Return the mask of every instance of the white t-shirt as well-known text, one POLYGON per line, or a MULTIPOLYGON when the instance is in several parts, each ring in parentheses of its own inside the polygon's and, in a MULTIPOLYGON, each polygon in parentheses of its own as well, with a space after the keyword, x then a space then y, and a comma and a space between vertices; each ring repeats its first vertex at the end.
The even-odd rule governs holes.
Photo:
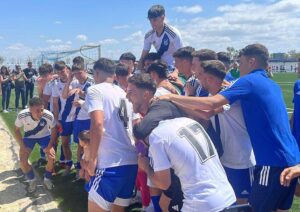
POLYGON ((15 121, 15 126, 19 128, 24 127, 24 138, 42 138, 50 135, 51 133, 51 129, 55 127, 56 124, 54 120, 53 114, 49 111, 45 109, 44 108, 44 113, 41 119, 37 121, 33 119, 29 110, 30 109, 23 109, 18 115, 16 120, 15 121))
POLYGON ((161 55, 161 59, 166 62, 169 66, 173 66, 174 61, 173 54, 177 50, 182 47, 182 44, 180 32, 175 28, 166 24, 165 25, 164 30, 162 34, 158 37, 156 31, 152 30, 147 33, 146 34, 144 38, 144 45, 143 50, 146 51, 150 51, 151 47, 151 45, 153 45, 157 52, 161 55))
POLYGON ((236 201, 236 197, 218 157, 214 146, 212 142, 201 125, 192 119, 186 118, 178 118, 170 120, 162 121, 152 132, 149 137, 149 153, 153 166, 155 172, 173 168, 176 175, 179 177, 184 195, 183 206, 182 211, 192 212, 207 211, 219 211, 231 205, 236 201))
MULTIPOLYGON (((86 120, 90 119, 88 112, 88 110, 87 106, 84 101, 85 101, 85 98, 79 97, 78 93, 77 95, 76 93, 75 100, 82 100, 81 103, 82 101, 81 107, 76 108, 76 111, 75 111, 77 115, 76 119, 79 120, 86 120)), ((80 88, 81 91, 87 92, 87 90, 90 86, 94 84, 94 80, 92 78, 88 77, 86 81, 82 84, 81 84, 77 81, 76 85, 75 83, 74 83, 72 88, 80 88)))
POLYGON ((53 97, 52 99, 53 94, 53 90, 55 87, 56 84, 57 86, 57 80, 53 80, 47 83, 46 84, 43 90, 43 95, 51 96, 50 97, 49 101, 50 105, 50 111, 53 111, 53 97))
MULTIPOLYGON (((73 106, 73 102, 75 99, 75 94, 71 96, 70 96, 66 99, 62 98, 62 93, 66 84, 60 80, 58 80, 56 86, 54 86, 53 93, 52 92, 53 97, 59 97, 61 105, 61 108, 59 114, 59 119, 60 121, 71 122, 75 120, 75 113, 76 107, 73 106)), ((77 80, 73 80, 70 85, 70 89, 75 88, 76 85, 77 87, 78 82, 77 80)))
POLYGON ((132 106, 126 98, 126 94, 119 86, 109 83, 104 82, 90 87, 88 88, 88 92, 86 96, 86 103, 88 107, 88 112, 90 113, 97 110, 104 112, 104 122, 103 126, 105 130, 102 137, 98 151, 98 161, 97 168, 105 168, 126 165, 137 164, 137 155, 132 134, 132 123, 133 111, 132 106))
MULTIPOLYGON (((230 108, 221 113, 218 114, 220 127, 220 137, 222 144, 224 153, 220 159, 222 164, 226 167, 234 169, 246 169, 255 166, 256 162, 251 143, 245 124, 241 108, 239 100, 233 104, 229 106, 230 108)), ((215 123, 215 116, 211 118, 211 120, 214 128, 216 129, 215 123)))
POLYGON ((161 87, 157 88, 155 93, 154 96, 157 97, 168 94, 171 94, 171 92, 165 88, 164 87, 161 87))

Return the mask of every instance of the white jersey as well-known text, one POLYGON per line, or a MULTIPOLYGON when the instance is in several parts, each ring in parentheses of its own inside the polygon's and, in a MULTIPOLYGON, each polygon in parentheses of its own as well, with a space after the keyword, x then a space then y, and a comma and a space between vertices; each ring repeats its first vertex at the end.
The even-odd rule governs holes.
POLYGON ((53 91, 55 87, 56 83, 57 85, 57 80, 51 80, 50 82, 46 83, 46 84, 43 90, 43 95, 51 96, 50 97, 49 101, 50 107, 50 111, 53 111, 53 91))
POLYGON ((160 36, 157 36, 157 33, 153 30, 149 31, 145 36, 144 41, 144 46, 143 50, 146 51, 150 51, 151 47, 151 45, 153 45, 157 52, 161 57, 162 60, 166 62, 169 66, 173 66, 174 61, 173 54, 177 50, 182 47, 182 44, 180 32, 175 28, 165 24, 164 30, 160 36))
POLYGON ((126 165, 137 164, 137 154, 132 137, 132 123, 133 111, 132 106, 126 98, 126 94, 119 86, 109 83, 104 82, 90 87, 86 96, 86 103, 88 107, 88 112, 90 113, 97 110, 103 111, 104 115, 104 125, 103 123, 104 130, 98 151, 98 161, 97 168, 105 168, 126 165))
POLYGON ((41 119, 37 121, 33 119, 29 109, 23 109, 18 115, 16 120, 15 121, 15 126, 19 128, 23 127, 24 129, 24 137, 27 138, 43 138, 47 136, 50 136, 51 132, 51 129, 55 127, 56 124, 54 120, 53 114, 49 111, 45 109, 44 108, 44 113, 41 119))
MULTIPOLYGON (((239 100, 232 105, 228 105, 228 109, 223 112, 218 114, 220 130, 220 137, 222 144, 224 152, 220 159, 222 164, 226 167, 234 169, 246 169, 255 166, 256 162, 251 143, 245 124, 241 108, 239 100)), ((211 118, 211 120, 214 128, 216 129, 216 118, 215 116, 211 118)))
POLYGON ((155 172, 173 168, 175 173, 179 177, 181 184, 184 197, 182 211, 190 212, 209 211, 220 211, 236 202, 236 198, 234 192, 228 180, 217 154, 214 146, 212 142, 201 125, 192 119, 186 118, 178 118, 170 120, 162 121, 152 132, 149 137, 149 155, 155 172))
MULTIPOLYGON (((60 101, 61 107, 59 114, 59 120, 62 121, 67 122, 71 122, 75 120, 75 113, 76 107, 73 106, 73 102, 75 98, 75 94, 74 94, 66 99, 62 98, 62 93, 66 84, 60 80, 57 80, 57 83, 53 90, 53 97, 59 97, 60 101)), ((70 84, 70 89, 78 84, 78 82, 79 81, 75 80, 70 84)))
POLYGON ((171 94, 171 92, 165 88, 163 87, 158 87, 156 90, 155 94, 153 95, 156 97, 163 96, 161 95, 171 94))
MULTIPOLYGON (((85 96, 84 98, 79 96, 77 93, 75 96, 75 100, 82 100, 81 103, 82 101, 81 107, 76 108, 75 115, 76 113, 76 120, 86 120, 90 119, 88 112, 88 110, 87 106, 84 101, 85 101, 85 96)), ((86 81, 82 84, 80 84, 77 80, 77 83, 73 83, 72 88, 80 88, 81 91, 87 92, 87 90, 90 86, 94 84, 94 80, 92 78, 88 77, 86 81)))

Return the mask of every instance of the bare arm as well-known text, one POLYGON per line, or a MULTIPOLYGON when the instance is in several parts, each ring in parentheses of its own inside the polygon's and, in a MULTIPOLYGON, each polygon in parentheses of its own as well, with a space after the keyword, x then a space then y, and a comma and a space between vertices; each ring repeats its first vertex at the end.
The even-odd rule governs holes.
POLYGON ((149 158, 141 155, 142 154, 139 154, 138 159, 138 164, 141 169, 146 172, 147 175, 154 184, 159 188, 163 190, 167 190, 171 184, 171 178, 170 169, 154 172, 152 168, 150 167, 149 162, 149 158))
POLYGON ((185 107, 190 108, 190 110, 211 110, 216 109, 224 105, 229 103, 227 99, 223 96, 219 94, 215 95, 216 96, 204 97, 193 97, 176 95, 168 94, 169 95, 160 96, 159 99, 163 99, 172 101, 175 105, 181 105, 185 107))
POLYGON ((142 70, 143 67, 144 57, 150 52, 148 51, 143 50, 141 56, 139 60, 138 67, 139 70, 142 70))
POLYGON ((24 147, 24 145, 21 133, 21 129, 19 127, 15 127, 15 136, 17 143, 21 146, 19 147, 24 147))
POLYGON ((104 115, 103 111, 97 110, 90 112, 91 123, 90 132, 90 147, 89 145, 90 151, 90 156, 88 165, 87 170, 90 176, 92 176, 95 174, 95 170, 97 162, 97 159, 98 149, 100 145, 103 133, 104 115))
POLYGON ((46 95, 44 93, 42 97, 44 108, 48 108, 48 103, 51 96, 50 95, 46 95))
POLYGON ((55 121, 58 121, 59 117, 59 105, 58 100, 59 102, 59 97, 53 97, 53 113, 55 121))

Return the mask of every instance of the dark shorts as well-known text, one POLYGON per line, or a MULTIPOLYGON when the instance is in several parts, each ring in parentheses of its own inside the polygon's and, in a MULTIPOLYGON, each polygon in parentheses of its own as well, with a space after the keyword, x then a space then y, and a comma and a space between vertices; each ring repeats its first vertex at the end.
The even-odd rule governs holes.
POLYGON ((90 119, 86 120, 78 120, 74 121, 73 132, 73 138, 74 142, 78 144, 79 140, 78 138, 78 134, 84 130, 90 130, 90 119))
POLYGON ((183 205, 183 199, 184 199, 182 190, 181 188, 181 184, 179 179, 175 174, 173 169, 171 169, 171 184, 169 188, 163 192, 167 197, 171 199, 168 209, 170 212, 180 211, 183 205))
POLYGON ((43 149, 47 148, 50 140, 50 136, 45 136, 47 137, 39 138, 23 138, 24 144, 27 148, 33 149, 36 143, 38 143, 42 149, 43 149))
POLYGON ((253 208, 253 210, 257 212, 274 211, 278 209, 283 210, 287 210, 291 208, 293 201, 297 179, 294 179, 289 187, 281 186, 280 181, 280 175, 284 169, 280 167, 260 166, 256 166, 254 172, 254 180, 251 193, 249 197, 249 202, 253 208))
POLYGON ((60 121, 60 122, 62 126, 62 133, 61 131, 60 136, 67 136, 72 135, 73 131, 73 123, 75 122, 70 122, 60 121))

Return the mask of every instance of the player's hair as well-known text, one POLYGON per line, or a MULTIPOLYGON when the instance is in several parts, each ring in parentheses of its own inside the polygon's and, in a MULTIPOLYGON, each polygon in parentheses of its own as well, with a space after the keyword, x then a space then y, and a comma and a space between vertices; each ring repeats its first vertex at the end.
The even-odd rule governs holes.
POLYGON ((80 56, 78 56, 74 58, 72 62, 75 63, 83 63, 84 65, 84 58, 80 56))
POLYGON ((85 143, 89 143, 90 141, 90 131, 88 130, 85 130, 81 131, 78 135, 78 139, 83 142, 85 143))
POLYGON ((206 73, 214 76, 222 80, 225 78, 226 72, 226 68, 224 64, 221 61, 217 60, 209 60, 201 62, 201 66, 203 69, 204 73, 206 73))
POLYGON ((44 105, 43 104, 43 100, 39 97, 36 96, 32 97, 29 101, 29 107, 38 106, 44 105))
POLYGON ((162 79, 166 79, 168 74, 168 68, 167 64, 160 60, 157 60, 152 63, 151 63, 147 69, 147 71, 148 73, 153 72, 157 73, 159 78, 162 79))
POLYGON ((159 54, 155 52, 151 52, 147 54, 146 55, 143 60, 145 61, 146 60, 155 61, 156 60, 160 60, 161 58, 159 54))
POLYGON ((140 89, 144 89, 149 91, 153 93, 153 95, 156 91, 156 85, 152 78, 151 78, 149 74, 143 73, 141 74, 135 74, 128 79, 128 83, 130 83, 134 85, 138 88, 140 89))
POLYGON ((136 58, 133 53, 129 52, 125 52, 127 53, 123 53, 120 57, 119 60, 130 60, 134 62, 136 61, 136 58))
POLYGON ((192 54, 193 57, 197 57, 202 63, 202 61, 211 60, 217 60, 217 55, 215 51, 208 49, 200 49, 202 50, 194 51, 192 54))
POLYGON ((5 66, 1 66, 0 73, 2 75, 9 75, 9 71, 7 67, 5 66))
POLYGON ((115 64, 112 60, 105 58, 101 57, 103 58, 100 58, 95 62, 93 67, 94 71, 99 71, 104 72, 108 74, 114 75, 115 74, 115 70, 116 68, 115 64))
POLYGON ((83 57, 79 56, 78 56, 74 58, 73 61, 72 69, 71 70, 72 72, 84 70, 85 68, 84 64, 84 60, 83 57))
POLYGON ((61 71, 66 68, 66 65, 64 61, 59 61, 55 62, 53 67, 55 71, 61 71))
POLYGON ((269 55, 268 49, 263 45, 258 43, 254 44, 251 44, 247 46, 240 50, 239 55, 239 57, 244 56, 249 57, 253 57, 258 61, 259 65, 262 68, 267 69, 268 65, 269 55))
POLYGON ((128 76, 129 74, 129 67, 123 64, 119 63, 116 65, 116 72, 115 70, 116 76, 128 76))
POLYGON ((218 52, 217 54, 218 60, 219 60, 225 64, 230 65, 231 62, 229 54, 226 52, 218 52))
POLYGON ((53 68, 51 64, 47 63, 44 64, 43 64, 39 67, 38 71, 40 76, 46 76, 44 75, 49 74, 53 73, 53 68))
POLYGON ((148 11, 148 19, 150 19, 158 17, 165 15, 165 10, 163 6, 161 5, 153 5, 148 11))
POLYGON ((179 58, 182 59, 186 59, 192 61, 193 55, 192 57, 192 53, 196 50, 192 47, 188 46, 180 48, 178 50, 173 53, 173 57, 179 58))

